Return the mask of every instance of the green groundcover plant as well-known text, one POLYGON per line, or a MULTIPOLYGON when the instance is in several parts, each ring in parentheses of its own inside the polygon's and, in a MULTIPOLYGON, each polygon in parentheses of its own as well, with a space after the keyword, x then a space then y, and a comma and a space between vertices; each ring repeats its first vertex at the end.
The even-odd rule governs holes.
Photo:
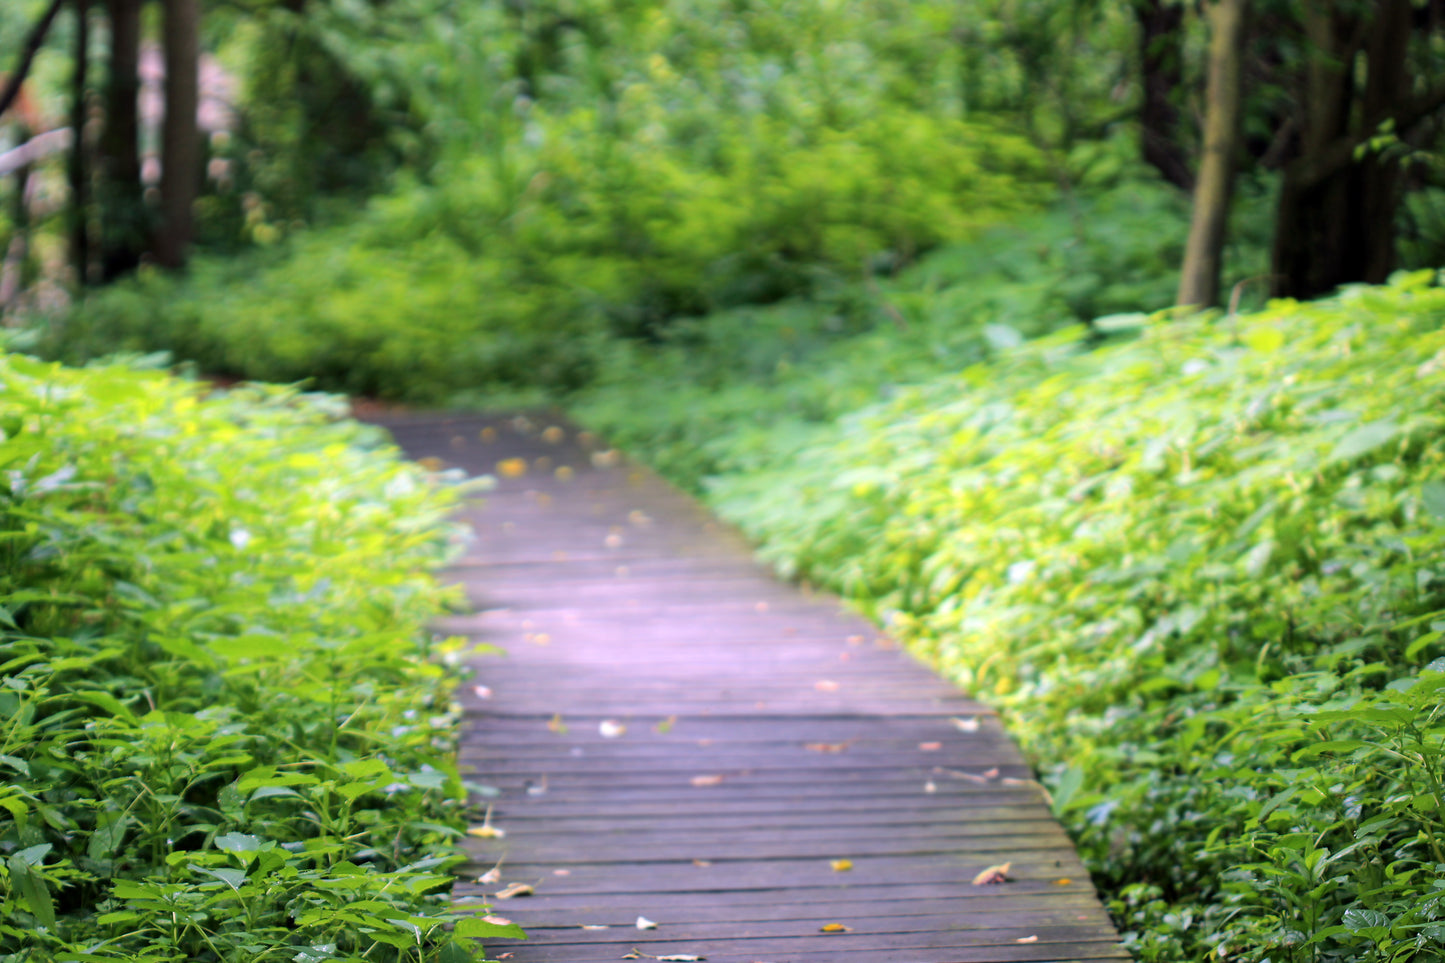
POLYGON ((446 898, 467 796, 453 760, 455 715, 445 663, 460 643, 432 640, 422 626, 448 598, 426 573, 446 554, 445 514, 459 496, 399 458, 376 431, 346 420, 340 400, 254 386, 207 396, 205 386, 121 362, 79 371, 9 353, 0 357, 0 770, 0 958, 9 961, 474 960, 474 937, 519 936, 519 930, 449 913, 446 898))
MULTIPOLYGON (((801 436, 758 439, 756 430, 714 433, 710 498, 783 571, 847 593, 965 686, 996 703, 1040 769, 1138 958, 1297 961, 1445 959, 1445 286, 1428 270, 1312 303, 1279 302, 1247 317, 1119 317, 1050 334, 945 377, 936 377, 801 436)), ((605 424, 627 417, 604 397, 593 401, 605 424)))

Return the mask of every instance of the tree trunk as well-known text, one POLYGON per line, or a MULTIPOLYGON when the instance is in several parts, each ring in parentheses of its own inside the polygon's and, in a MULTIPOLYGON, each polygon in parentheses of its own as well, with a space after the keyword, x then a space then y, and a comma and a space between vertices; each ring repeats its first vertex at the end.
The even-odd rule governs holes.
POLYGON ((1223 252, 1241 128, 1242 96, 1242 55, 1248 0, 1216 0, 1207 12, 1211 31, 1204 146, 1194 198, 1192 218, 1177 300, 1179 305, 1212 306, 1218 303, 1223 252))
POLYGON ((101 211, 101 276, 107 282, 134 270, 149 240, 148 221, 144 205, 139 152, 139 127, 138 112, 139 80, 140 0, 107 0, 110 39, 107 87, 105 93, 105 121, 98 147, 97 165, 99 177, 98 194, 101 211))
POLYGON ((1412 0, 1379 0, 1371 20, 1348 22, 1320 15, 1307 21, 1311 42, 1323 47, 1316 51, 1307 83, 1300 155, 1285 167, 1276 219, 1276 231, 1272 254, 1273 294, 1283 297, 1308 298, 1324 295, 1346 282, 1383 282, 1394 267, 1394 222, 1400 199, 1400 173, 1397 161, 1371 149, 1356 158, 1354 145, 1365 145, 1387 120, 1413 125, 1415 118, 1406 117, 1411 85, 1407 59, 1412 28, 1412 0), (1358 90, 1358 56, 1367 56, 1363 91, 1358 90))
POLYGON ((1180 115, 1173 98, 1183 81, 1182 27, 1185 9, 1183 3, 1171 3, 1166 0, 1143 0, 1134 7, 1139 29, 1139 48, 1143 94, 1139 116, 1143 159, 1158 170, 1165 179, 1185 191, 1193 192, 1196 181, 1181 139, 1180 115))
POLYGON ((165 267, 178 268, 185 266, 192 237, 192 209, 199 187, 201 147, 197 118, 198 99, 199 17, 199 0, 164 0, 165 111, 162 135, 162 168, 160 190, 160 224, 155 243, 156 260, 165 267))
POLYGON ((77 287, 84 288, 89 280, 89 201, 87 151, 85 132, 88 111, 87 92, 89 55, 89 38, 90 0, 75 0, 76 28, 74 38, 71 115, 72 145, 68 169, 68 179, 70 192, 69 235, 70 259, 77 287))

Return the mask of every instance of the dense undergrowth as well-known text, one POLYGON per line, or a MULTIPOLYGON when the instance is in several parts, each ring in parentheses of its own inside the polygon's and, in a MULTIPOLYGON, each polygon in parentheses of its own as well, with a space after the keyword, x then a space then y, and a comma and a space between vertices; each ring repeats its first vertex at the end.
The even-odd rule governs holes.
POLYGON ((12 354, 0 356, 0 680, 0 960, 171 961, 472 960, 471 936, 519 935, 514 930, 449 915, 445 902, 466 796, 453 760, 454 721, 444 657, 451 648, 421 631, 446 597, 425 573, 447 549, 442 519, 456 497, 382 446, 373 432, 345 419, 340 401, 278 389, 247 388, 207 397, 201 385, 121 363, 78 371, 12 354))
MULTIPOLYGON (((649 406, 621 379, 578 411, 692 482, 705 470, 710 498, 783 572, 834 587, 860 602, 967 687, 998 704, 1040 769, 1141 960, 1420 960, 1445 958, 1445 641, 1445 291, 1434 272, 1419 272, 1384 288, 1359 288, 1315 304, 1280 303, 1246 317, 1132 318, 1138 336, 1110 346, 1079 325, 1000 352, 988 361, 895 390, 894 397, 804 430, 788 415, 830 372, 826 356, 751 393, 753 410, 736 398, 706 409, 662 403, 688 379, 683 358, 649 406), (705 456, 679 460, 678 448, 697 446, 705 456)), ((851 356, 858 397, 894 383, 880 339, 880 371, 851 356)))

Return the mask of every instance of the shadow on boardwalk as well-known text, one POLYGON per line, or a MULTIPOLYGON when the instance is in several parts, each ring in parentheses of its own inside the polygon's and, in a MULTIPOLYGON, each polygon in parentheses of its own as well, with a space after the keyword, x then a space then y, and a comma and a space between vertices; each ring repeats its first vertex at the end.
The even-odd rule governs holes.
POLYGON ((506 835, 467 841, 472 858, 456 896, 484 898, 529 931, 530 941, 491 949, 515 962, 581 963, 680 956, 724 963, 946 963, 1128 959, 1071 844, 1050 814, 1041 790, 989 710, 946 685, 834 600, 780 584, 753 562, 745 543, 651 473, 596 449, 560 420, 533 417, 393 417, 383 421, 412 457, 436 457, 474 473, 501 473, 499 488, 464 513, 478 537, 451 572, 466 588, 474 613, 446 620, 439 628, 503 647, 507 655, 477 657, 477 678, 461 692, 468 716, 461 761, 498 791, 491 822, 506 835), (1007 883, 975 884, 979 872, 1009 862, 1007 883), (514 883, 531 887, 532 895, 498 899, 514 883))

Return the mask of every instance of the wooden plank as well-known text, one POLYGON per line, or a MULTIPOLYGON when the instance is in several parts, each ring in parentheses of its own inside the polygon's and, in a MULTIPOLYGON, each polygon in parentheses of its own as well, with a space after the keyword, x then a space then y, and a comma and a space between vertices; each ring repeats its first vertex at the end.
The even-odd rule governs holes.
POLYGON ((781 585, 750 557, 743 539, 688 498, 549 412, 487 416, 390 415, 385 421, 414 457, 435 457, 470 474, 514 474, 458 515, 476 535, 452 576, 476 610, 439 621, 437 629, 508 649, 509 656, 472 655, 476 677, 457 692, 468 722, 459 759, 472 781, 489 787, 490 825, 506 835, 464 841, 470 855, 453 894, 459 909, 488 905, 530 928, 534 939, 491 949, 517 963, 600 963, 630 954, 692 953, 718 963, 1017 963, 1127 959, 1073 848, 1049 813, 1045 795, 990 710, 938 679, 834 598, 781 585), (1010 862, 1006 884, 973 885, 980 869, 1010 862), (502 901, 496 895, 513 881, 530 885, 535 895, 502 901), (635 928, 638 914, 659 921, 656 931, 635 928), (829 921, 846 924, 849 932, 820 933, 829 921))

